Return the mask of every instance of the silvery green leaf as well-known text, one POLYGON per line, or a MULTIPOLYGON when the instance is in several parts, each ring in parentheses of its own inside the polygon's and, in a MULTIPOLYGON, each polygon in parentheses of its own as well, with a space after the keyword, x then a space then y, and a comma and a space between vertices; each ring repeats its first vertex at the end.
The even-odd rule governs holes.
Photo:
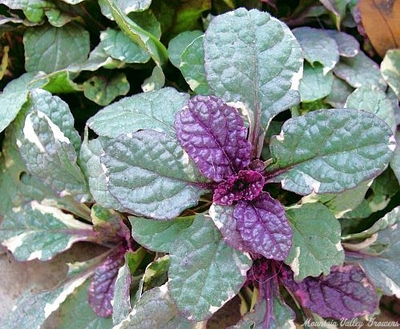
POLYGON ((181 33, 172 39, 170 41, 168 45, 169 59, 170 61, 175 67, 180 68, 181 60, 182 55, 187 46, 195 39, 204 34, 200 31, 196 30, 194 31, 186 31, 181 33))
POLYGON ((324 67, 318 63, 315 63, 313 66, 305 62, 303 76, 300 82, 299 90, 302 103, 303 102, 312 102, 323 98, 331 93, 333 81, 333 75, 331 71, 324 73, 324 67))
POLYGON ((381 72, 383 77, 388 84, 393 90, 400 100, 400 49, 392 49, 388 50, 381 64, 381 72))
POLYGON ((353 89, 348 83, 341 79, 336 77, 337 76, 333 75, 333 79, 331 91, 329 95, 324 99, 324 101, 332 106, 332 107, 337 108, 343 108, 348 96, 354 91, 354 87, 353 89))

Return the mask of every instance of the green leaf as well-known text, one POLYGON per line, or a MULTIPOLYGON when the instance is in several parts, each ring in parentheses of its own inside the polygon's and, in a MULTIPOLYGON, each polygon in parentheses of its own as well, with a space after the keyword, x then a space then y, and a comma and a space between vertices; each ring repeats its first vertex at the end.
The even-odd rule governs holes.
POLYGON ((147 329, 152 328, 175 329, 187 329, 194 328, 194 324, 186 319, 180 317, 176 308, 169 295, 167 285, 162 285, 164 286, 154 288, 144 293, 141 297, 128 317, 118 325, 113 328, 116 329, 125 329, 129 328, 134 329, 147 329))
POLYGON ((396 128, 395 109, 392 103, 384 91, 374 86, 367 85, 358 88, 350 95, 348 97, 346 101, 345 108, 351 108, 359 110, 364 110, 373 113, 386 122, 393 132, 395 132, 396 128))
POLYGON ((302 69, 302 56, 300 47, 295 38, 287 26, 267 13, 255 10, 247 11, 243 7, 234 11, 215 17, 211 22, 205 34, 204 40, 205 66, 207 80, 215 95, 232 102, 241 101, 252 111, 255 126, 260 124, 264 130, 268 126, 270 119, 280 112, 299 103, 298 85, 302 69), (258 121, 262 115, 261 123, 258 121))
POLYGON ((161 67, 157 66, 156 65, 153 69, 151 76, 145 79, 141 87, 144 92, 148 92, 156 90, 159 90, 164 86, 165 82, 165 77, 161 67))
POLYGON ((218 230, 210 218, 203 215, 197 215, 193 224, 179 235, 170 251, 171 265, 169 272, 169 286, 171 295, 180 313, 190 320, 200 321, 208 318, 224 305, 228 301, 236 295, 246 280, 246 274, 251 265, 250 257, 228 246, 223 240, 218 230))
POLYGON ((114 0, 102 0, 102 3, 109 7, 112 15, 118 25, 125 34, 133 41, 138 43, 142 47, 148 51, 154 61, 158 66, 162 66, 166 62, 168 58, 168 54, 167 50, 164 45, 160 42, 156 36, 152 34, 128 17, 124 11, 120 8, 118 3, 114 0))
POLYGON ((400 100, 400 49, 392 49, 387 51, 385 56, 381 64, 381 74, 388 84, 393 90, 400 100))
POLYGON ((207 95, 213 94, 208 84, 205 71, 204 62, 203 36, 200 36, 188 45, 182 54, 181 58, 180 69, 186 81, 189 85, 192 90, 198 94, 207 95))
MULTIPOLYGON (((390 163, 390 167, 391 167, 396 177, 398 182, 400 183, 400 147, 398 146, 397 146, 394 152, 394 155, 390 163)), ((396 131, 395 136, 397 144, 398 145, 400 145, 400 132, 396 131)))
POLYGON ((84 177, 77 163, 77 155, 75 149, 68 138, 61 130, 46 114, 40 111, 34 111, 27 115, 23 129, 23 138, 17 140, 18 147, 29 171, 41 179, 45 185, 49 187, 61 196, 70 195, 81 202, 88 198, 86 185, 84 177))
POLYGON ((193 220, 185 218, 178 218, 167 222, 137 217, 130 216, 129 219, 132 226, 132 235, 133 239, 146 248, 153 251, 169 253, 172 245, 181 231, 187 228, 192 224, 193 220))
POLYGON ((87 300, 88 288, 90 281, 87 281, 75 289, 60 306, 59 318, 60 320, 57 326, 57 329, 75 329, 79 328, 92 329, 108 329, 112 328, 112 324, 111 317, 105 318, 100 317, 93 312, 87 300), (73 320, 71 320, 71 315, 73 315, 73 320))
POLYGON ((90 49, 89 33, 79 25, 69 24, 59 28, 45 25, 41 27, 26 30, 23 41, 25 46, 25 67, 26 71, 31 72, 43 71, 49 73, 66 68, 72 64, 77 64, 85 62, 88 56, 90 49))
POLYGON ((83 86, 84 90, 84 95, 89 99, 100 105, 104 106, 110 104, 116 97, 120 96, 125 95, 129 92, 130 86, 124 73, 119 73, 109 76, 101 76, 97 75, 84 82, 83 86))
POLYGON ((323 29, 320 29, 308 27, 300 27, 293 30, 293 33, 300 44, 305 58, 311 65, 315 64, 316 62, 322 64, 325 73, 333 69, 339 60, 339 51, 338 46, 335 40, 330 37, 323 29))
POLYGON ((108 28, 106 31, 102 31, 100 36, 101 42, 100 44, 103 48, 106 54, 113 58, 126 63, 147 63, 150 59, 150 55, 144 49, 134 42, 122 32, 108 28))
POLYGON ((145 272, 143 276, 144 287, 147 290, 151 289, 157 286, 160 286, 166 282, 168 278, 168 272, 170 265, 170 259, 169 255, 165 255, 158 258, 152 262, 146 267, 145 272))
POLYGON ((348 96, 354 91, 354 88, 353 88, 347 83, 343 80, 338 78, 334 75, 333 76, 333 81, 331 91, 329 95, 324 99, 324 101, 332 106, 332 107, 337 108, 343 108, 348 96))
POLYGON ((12 9, 22 10, 26 16, 28 20, 34 23, 39 23, 43 20, 45 12, 46 7, 51 7, 54 5, 48 1, 42 0, 1 0, 0 3, 3 4, 12 9))
POLYGON ((290 252, 284 263, 291 266, 296 280, 300 281, 309 276, 318 276, 322 274, 326 275, 330 273, 330 268, 335 265, 341 265, 344 260, 344 252, 341 243, 341 228, 339 222, 325 206, 319 203, 304 204, 300 207, 295 207, 287 209, 286 214, 290 222, 293 229, 293 244, 290 252))
POLYGON ((267 169, 271 177, 266 182, 281 182, 282 188, 303 195, 313 193, 339 193, 347 189, 353 188, 362 182, 370 179, 383 172, 391 158, 395 147, 395 140, 389 127, 381 120, 371 113, 347 109, 334 109, 310 112, 306 115, 288 120, 283 126, 280 135, 271 137, 270 145, 273 162, 267 169))
MULTIPOLYGON (((148 9, 151 4, 152 0, 115 0, 115 3, 121 11, 127 15, 131 12, 142 11, 146 11, 144 10, 148 9)), ((101 10, 103 15, 110 19, 113 19, 113 17, 109 7, 107 6, 105 2, 101 1, 99 1, 100 7, 101 5, 101 10)))
POLYGON ((324 73, 324 67, 317 63, 312 66, 306 62, 304 64, 304 70, 303 77, 300 82, 299 89, 300 94, 302 102, 312 102, 325 97, 330 94, 332 88, 333 80, 333 75, 331 71, 324 73))
POLYGON ((17 260, 23 261, 35 259, 44 260, 48 260, 57 254, 70 248, 72 244, 78 241, 89 241, 94 240, 94 236, 92 226, 83 223, 77 220, 71 215, 63 212, 57 208, 40 204, 33 200, 32 202, 21 207, 12 209, 8 214, 6 214, 0 228, 0 239, 3 245, 9 249, 17 260))
POLYGON ((114 325, 119 323, 127 317, 132 309, 130 299, 130 292, 132 277, 130 270, 126 263, 118 270, 118 275, 115 282, 115 288, 113 300, 113 308, 112 319, 114 325))
POLYGON ((197 30, 194 31, 186 31, 181 33, 174 38, 170 40, 168 45, 169 59, 170 61, 175 67, 180 68, 182 55, 188 45, 198 37, 203 35, 203 32, 197 30))
POLYGON ((96 139, 89 141, 85 138, 80 151, 79 160, 83 173, 87 178, 90 192, 97 204, 107 208, 118 210, 123 210, 122 206, 118 202, 110 193, 107 188, 107 183, 105 174, 100 161, 100 155, 104 153, 101 141, 105 138, 100 137, 96 139))
POLYGON ((174 122, 176 113, 181 110, 189 98, 189 94, 180 93, 170 87, 151 92, 138 94, 123 99, 106 107, 100 111, 94 116, 88 120, 87 125, 100 136, 115 137, 125 133, 130 133, 142 129, 151 129, 168 133, 172 136, 175 136, 174 122))
POLYGON ((166 134, 150 130, 145 130, 130 134, 122 135, 115 139, 106 141, 104 145, 105 154, 101 157, 101 161, 105 168, 108 181, 108 188, 111 193, 127 211, 135 214, 158 219, 171 219, 177 216, 184 210, 196 204, 199 196, 206 191, 195 183, 205 182, 205 178, 201 175, 196 166, 182 149, 176 139, 166 134))
POLYGON ((362 52, 360 51, 355 57, 349 58, 342 58, 340 62, 335 66, 333 70, 334 74, 344 80, 350 85, 355 88, 357 88, 366 85, 372 85, 384 90, 386 89, 386 84, 382 77, 380 72, 379 67, 375 62, 362 52))
POLYGON ((51 93, 69 93, 73 92, 80 91, 80 87, 72 81, 74 74, 67 71, 58 71, 56 72, 42 75, 43 72, 39 73, 35 79, 35 83, 42 85, 39 87, 51 93))

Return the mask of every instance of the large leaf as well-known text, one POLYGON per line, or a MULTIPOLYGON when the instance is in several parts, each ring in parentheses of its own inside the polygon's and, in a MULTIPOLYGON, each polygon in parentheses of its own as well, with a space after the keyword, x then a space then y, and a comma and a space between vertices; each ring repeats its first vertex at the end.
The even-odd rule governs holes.
POLYGON ((108 188, 111 193, 127 211, 136 214, 159 219, 171 219, 179 215, 181 211, 197 203, 199 196, 205 191, 200 183, 205 181, 198 171, 194 163, 190 161, 175 139, 166 134, 150 130, 143 130, 133 134, 121 135, 118 139, 107 140, 104 144, 105 154, 101 157, 101 161, 105 168, 108 181, 108 188))
POLYGON ((165 132, 171 135, 176 135, 173 126, 176 112, 182 109, 182 108, 189 99, 189 95, 177 92, 174 88, 165 88, 154 92, 143 93, 128 97, 106 107, 100 111, 94 116, 88 120, 87 124, 92 129, 100 136, 115 137, 125 133, 130 133, 142 129, 151 129, 165 132))
POLYGON ((159 328, 170 329, 190 329, 194 327, 194 323, 179 316, 179 313, 169 295, 167 285, 162 285, 164 286, 154 288, 146 292, 142 295, 130 314, 129 316, 118 325, 113 328, 116 329, 125 329, 132 328, 139 329, 159 328))
POLYGON ((286 264, 290 265, 294 273, 295 280, 300 281, 309 276, 317 276, 321 274, 327 275, 330 271, 330 268, 335 265, 341 265, 344 260, 344 252, 340 242, 341 240, 341 228, 339 222, 326 207, 318 203, 312 203, 310 204, 305 204, 298 208, 296 207, 288 209, 286 213, 293 229, 293 245, 288 256, 285 261, 286 264))
POLYGON ((392 49, 387 52, 381 64, 381 71, 382 75, 391 88, 392 88, 399 99, 400 99, 400 49, 392 49))
POLYGON ((73 24, 69 24, 61 28, 46 26, 27 30, 24 35, 25 55, 25 67, 28 72, 44 71, 46 73, 50 73, 67 67, 72 64, 83 63, 87 59, 90 49, 89 33, 83 28, 73 24))
POLYGON ((192 224, 193 220, 184 218, 178 218, 167 222, 137 217, 130 216, 129 219, 132 226, 132 237, 140 244, 146 247, 147 249, 158 252, 164 252, 169 253, 174 242, 177 237, 181 232, 192 224))
POLYGON ((171 266, 169 272, 169 286, 171 295, 180 313, 190 320, 199 321, 209 318, 213 314, 229 300, 235 296, 246 280, 246 274, 251 265, 251 261, 248 255, 242 253, 226 245, 217 229, 210 218, 203 215, 198 215, 192 225, 180 234, 171 250, 171 266))
POLYGON ((376 310, 379 300, 374 288, 368 280, 360 267, 352 265, 338 266, 333 267, 329 275, 316 278, 309 277, 298 283, 292 280, 291 273, 285 270, 283 275, 285 284, 299 300, 302 306, 309 309, 323 317, 338 319, 350 319, 372 313, 376 310))
POLYGON ((237 109, 224 103, 222 100, 214 96, 201 96, 199 95, 192 98, 187 106, 177 115, 175 125, 178 140, 180 144, 194 161, 203 175, 212 180, 219 182, 237 173, 250 163, 251 144, 247 141, 247 130, 241 117, 237 109))
POLYGON ((11 251, 16 259, 21 260, 19 261, 36 259, 43 260, 48 260, 57 254, 70 248, 73 243, 80 241, 94 241, 95 237, 91 226, 83 223, 77 220, 71 215, 63 212, 57 208, 40 204, 36 200, 19 208, 15 208, 6 215, 0 227, 0 237, 1 243, 11 251))
POLYGON ((264 192, 255 199, 251 201, 240 201, 235 205, 233 215, 237 223, 237 228, 245 244, 253 253, 260 254, 268 259, 283 260, 288 256, 292 243, 292 229, 285 214, 285 210, 280 202, 272 198, 268 192, 264 192))
POLYGON ((347 108, 351 108, 355 109, 368 111, 376 115, 386 122, 394 133, 396 129, 395 108, 390 100, 387 96, 385 92, 378 88, 374 86, 367 85, 357 88, 352 94, 348 96, 345 106, 347 108))
POLYGON ((49 187, 61 196, 70 195, 76 199, 83 202, 87 197, 87 193, 85 181, 82 173, 77 163, 77 155, 74 147, 58 126, 52 122, 50 118, 44 113, 40 111, 32 111, 26 118, 23 130, 23 139, 16 140, 29 171, 41 179, 45 185, 49 187))
POLYGON ((241 101, 253 112, 255 126, 262 124, 263 130, 267 127, 271 118, 299 102, 298 85, 301 76, 302 62, 301 48, 287 26, 267 13, 254 10, 248 11, 242 8, 214 17, 205 33, 204 44, 206 77, 211 88, 215 94, 227 101, 241 101))
POLYGON ((346 109, 335 109, 314 111, 304 116, 291 119, 285 122, 279 135, 271 139, 270 146, 273 157, 273 164, 267 168, 271 176, 267 181, 274 182, 281 182, 283 188, 303 195, 312 193, 338 193, 356 186, 363 181, 370 179, 383 171, 390 160, 395 147, 395 140, 389 127, 384 122, 374 115, 368 112, 346 109))

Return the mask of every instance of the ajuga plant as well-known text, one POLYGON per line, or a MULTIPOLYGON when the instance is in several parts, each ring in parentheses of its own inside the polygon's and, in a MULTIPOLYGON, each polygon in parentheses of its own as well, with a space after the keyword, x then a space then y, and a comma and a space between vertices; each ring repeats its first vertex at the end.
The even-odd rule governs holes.
POLYGON ((201 328, 233 299, 240 307, 230 328, 290 328, 339 323, 344 320, 376 316, 382 294, 400 297, 399 192, 400 165, 395 136, 398 115, 400 52, 390 51, 380 66, 362 51, 358 39, 338 29, 354 27, 355 3, 344 1, 338 10, 322 1, 293 8, 272 2, 249 1, 246 8, 223 1, 163 2, 159 1, 0 1, 4 27, 2 76, 8 83, 0 96, 2 143, 0 184, 1 242, 18 261, 49 260, 79 241, 104 246, 106 251, 89 261, 70 263, 68 274, 56 288, 33 295, 26 292, 1 324, 2 328, 40 328, 54 311, 59 311, 58 328, 201 328), (286 19, 288 24, 297 23, 292 30, 283 20, 288 9, 294 14, 286 19), (326 28, 316 28, 309 17, 316 17, 326 28), (18 47, 24 49, 23 61, 17 54, 18 47), (271 9, 282 21, 266 11, 271 9))

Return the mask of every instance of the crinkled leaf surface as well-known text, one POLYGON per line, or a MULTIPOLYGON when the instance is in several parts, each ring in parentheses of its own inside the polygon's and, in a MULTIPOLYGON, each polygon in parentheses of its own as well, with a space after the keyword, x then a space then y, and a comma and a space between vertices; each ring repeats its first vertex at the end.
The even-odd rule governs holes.
POLYGON ((163 133, 150 130, 144 130, 131 134, 121 135, 118 139, 107 140, 104 144, 105 155, 101 156, 101 161, 106 169, 108 188, 111 193, 127 211, 136 214, 159 219, 171 219, 177 216, 185 209, 196 204, 200 195, 206 191, 201 184, 205 181, 198 171, 194 163, 190 161, 178 143, 175 138, 163 133))
POLYGON ((108 28, 106 31, 101 32, 100 37, 101 41, 100 45, 104 48, 105 53, 113 58, 126 63, 145 63, 150 60, 150 56, 148 52, 144 49, 134 42, 121 31, 116 30, 108 28))
POLYGON ((181 33, 172 39, 170 41, 168 45, 169 59, 170 61, 175 67, 180 68, 182 55, 188 45, 198 37, 203 35, 203 32, 198 30, 193 31, 186 31, 181 33))
POLYGON ((395 147, 395 140, 389 127, 380 119, 371 113, 348 109, 331 109, 311 112, 304 116, 291 119, 285 122, 279 135, 272 138, 270 144, 274 162, 267 170, 272 173, 275 169, 282 172, 268 181, 281 182, 283 188, 302 195, 310 194, 311 192, 320 193, 338 193, 356 186, 363 181, 370 179, 383 171, 390 160, 395 147))
POLYGON ((369 282, 362 269, 357 266, 350 265, 333 267, 329 275, 317 278, 309 277, 298 283, 292 280, 290 272, 286 271, 284 279, 285 284, 298 298, 302 306, 307 308, 323 317, 338 319, 350 319, 371 313, 375 311, 378 305, 379 299, 374 288, 369 282))
POLYGON ((370 85, 366 85, 358 88, 350 95, 348 97, 344 106, 344 107, 349 108, 368 111, 376 115, 386 122, 394 133, 396 129, 395 108, 390 100, 387 96, 385 92, 378 88, 370 85))
POLYGON ((237 229, 237 225, 236 220, 233 215, 234 210, 234 206, 223 206, 216 204, 212 204, 209 211, 210 216, 219 230, 225 242, 230 246, 238 250, 245 251, 250 251, 250 248, 246 245, 237 229))
POLYGON ((44 113, 40 111, 34 111, 27 115, 23 129, 23 138, 16 140, 23 158, 29 171, 41 179, 45 185, 55 191, 61 196, 70 195, 80 201, 87 199, 87 190, 84 177, 77 163, 77 155, 74 147, 58 126, 52 122, 50 118, 44 113))
POLYGON ((293 33, 300 44, 305 58, 309 63, 313 64, 317 62, 323 65, 326 72, 333 69, 339 60, 339 52, 338 45, 335 40, 330 37, 324 30, 310 27, 301 27, 293 29, 293 33))
POLYGON ((334 39, 338 46, 339 55, 345 57, 353 57, 357 55, 360 49, 360 47, 359 43, 356 38, 351 35, 347 34, 346 33, 334 30, 324 30, 322 31, 326 33, 333 39, 334 39))
POLYGON ((156 91, 138 94, 123 99, 106 107, 100 111, 94 116, 88 120, 87 125, 100 136, 115 137, 125 133, 130 133, 142 129, 151 129, 165 132, 175 137, 174 121, 176 112, 180 111, 189 98, 189 94, 179 93, 175 89, 167 87, 156 91))
POLYGON ((244 125, 244 123, 236 108, 227 105, 220 99, 214 96, 201 96, 199 95, 192 98, 182 111, 177 114, 175 123, 176 133, 180 144, 194 161, 203 175, 212 180, 219 182, 243 169, 250 161, 251 144, 247 140, 247 130, 244 125))
POLYGON ((234 11, 217 16, 211 22, 205 34, 204 43, 206 77, 209 84, 215 95, 232 102, 241 101, 249 107, 257 121, 262 114, 262 128, 266 128, 271 118, 299 102, 298 83, 301 76, 302 62, 302 56, 300 46, 287 26, 267 13, 254 10, 247 11, 243 7, 234 11), (229 53, 229 60, 226 59, 229 53))
POLYGON ((104 106, 110 104, 113 100, 119 96, 126 95, 129 91, 130 85, 125 74, 123 73, 119 73, 109 76, 103 76, 97 75, 84 82, 83 87, 84 95, 89 99, 93 101, 97 104, 104 106))
POLYGON ((132 238, 140 244, 153 251, 169 253, 172 245, 179 234, 182 231, 191 225, 193 221, 192 219, 180 218, 165 222, 166 221, 160 221, 138 217, 129 216, 129 219, 132 226, 132 238))
POLYGON ((59 315, 60 320, 57 326, 57 329, 75 329, 79 328, 92 329, 110 329, 112 326, 112 322, 111 317, 107 318, 103 318, 94 313, 88 302, 88 293, 89 279, 84 283, 75 289, 75 291, 68 296, 65 301, 61 304, 59 312, 60 316, 59 315), (73 314, 73 322, 71 319, 71 314, 73 314))
POLYGON ((63 212, 57 208, 40 204, 36 200, 19 208, 15 208, 5 215, 4 219, 0 227, 0 242, 12 252, 14 257, 20 261, 36 259, 43 260, 48 260, 57 254, 70 248, 72 244, 78 241, 94 241, 94 235, 92 227, 77 220, 71 215, 63 212))
POLYGON ((235 296, 246 280, 246 274, 251 265, 250 257, 228 246, 223 240, 218 230, 211 219, 203 215, 198 215, 190 227, 182 232, 171 249, 171 264, 168 283, 171 295, 180 313, 190 320, 199 321, 209 318, 213 314, 229 300, 235 296))
POLYGON ((179 316, 178 312, 173 302, 170 297, 167 285, 162 285, 164 286, 154 288, 146 292, 142 295, 129 316, 118 325, 113 328, 116 329, 128 329, 126 328, 137 329, 161 328, 170 329, 189 329, 194 327, 194 323, 187 320, 179 316))
POLYGON ((384 90, 386 89, 386 84, 380 73, 379 66, 363 52, 359 52, 357 55, 351 58, 342 58, 340 62, 334 67, 333 72, 339 77, 346 81, 350 85, 355 88, 360 87, 364 85, 372 85, 384 90))
POLYGON ((87 59, 90 49, 89 33, 79 25, 69 24, 59 28, 48 26, 44 26, 33 29, 29 29, 24 33, 25 56, 25 69, 29 72, 43 71, 49 73, 65 68, 72 64, 83 63, 87 59))
POLYGON ((204 54, 203 41, 204 37, 200 36, 191 42, 182 53, 180 67, 182 74, 192 90, 198 94, 208 95, 213 93, 208 84, 205 71, 204 62, 204 54))
POLYGON ((100 156, 104 153, 102 143, 101 141, 106 139, 103 137, 100 137, 89 141, 85 139, 80 150, 79 158, 79 162, 83 172, 88 181, 90 192, 97 204, 109 209, 123 210, 122 206, 118 202, 107 189, 107 183, 105 173, 100 161, 100 156))
POLYGON ((109 254, 101 265, 97 267, 91 280, 88 291, 88 301, 91 307, 96 314, 101 317, 107 317, 111 315, 113 311, 112 301, 114 297, 115 285, 119 270, 123 264, 126 247, 120 246, 114 250, 109 254))
POLYGON ((393 50, 388 50, 381 64, 381 72, 383 77, 388 84, 393 90, 400 100, 400 49, 391 49, 393 50))
POLYGON ((327 275, 330 271, 330 268, 335 265, 341 265, 344 260, 344 252, 340 242, 341 240, 341 228, 339 222, 324 205, 316 203, 305 204, 298 208, 290 208, 285 212, 293 229, 293 245, 288 256, 285 260, 286 264, 290 265, 294 273, 294 277, 296 281, 300 281, 309 276, 317 276, 321 274, 327 275))
POLYGON ((303 102, 312 102, 325 97, 330 94, 332 87, 333 79, 333 75, 331 71, 324 73, 324 67, 318 63, 315 63, 312 67, 309 63, 305 62, 304 65, 304 71, 303 76, 300 82, 299 89, 301 100, 303 102))
POLYGON ((244 242, 252 252, 260 254, 268 259, 283 260, 288 256, 292 243, 292 229, 285 214, 285 210, 279 201, 274 199, 266 191, 251 201, 240 201, 235 205, 233 215, 236 220, 236 226, 244 242))

